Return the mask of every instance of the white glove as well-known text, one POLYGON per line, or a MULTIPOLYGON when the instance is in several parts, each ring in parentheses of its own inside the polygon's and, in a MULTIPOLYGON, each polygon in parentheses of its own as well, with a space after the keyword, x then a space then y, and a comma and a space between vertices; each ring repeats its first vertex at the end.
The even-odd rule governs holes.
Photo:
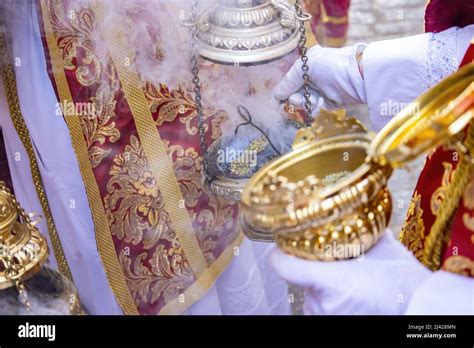
POLYGON ((403 314, 414 292, 423 281, 432 273, 421 264, 404 246, 394 239, 391 231, 387 231, 378 243, 361 258, 344 261, 327 262, 309 261, 290 256, 277 249, 273 250, 271 256, 272 265, 280 276, 290 283, 306 288, 304 308, 305 314, 369 314, 373 315, 382 314, 403 314))
MULTIPOLYGON (((339 106, 364 103, 366 102, 364 81, 359 70, 356 58, 356 54, 366 46, 362 44, 343 48, 331 48, 315 46, 308 50, 310 83, 312 87, 331 104, 339 106)), ((298 59, 293 66, 274 91, 274 97, 281 100, 289 100, 291 96, 299 91, 303 85, 302 59, 298 59)))
POLYGON ((421 286, 419 286, 413 295, 405 314, 410 315, 474 315, 474 280, 473 278, 444 271, 438 271, 431 274, 424 282, 421 286))
MULTIPOLYGON (((316 116, 320 111, 323 107, 327 109, 331 107, 324 99, 320 94, 320 93, 313 89, 310 89, 310 96, 312 116, 316 116)), ((301 90, 294 94, 292 94, 288 100, 290 104, 294 106, 299 108, 304 109, 305 107, 306 100, 304 96, 304 89, 301 90)))

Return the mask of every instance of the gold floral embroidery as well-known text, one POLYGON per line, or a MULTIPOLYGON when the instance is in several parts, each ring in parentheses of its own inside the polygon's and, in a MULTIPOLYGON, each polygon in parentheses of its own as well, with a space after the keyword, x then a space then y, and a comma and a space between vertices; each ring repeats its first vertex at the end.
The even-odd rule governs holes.
POLYGON ((115 93, 119 87, 117 74, 105 52, 99 50, 100 45, 93 41, 95 26, 95 19, 91 10, 72 4, 67 9, 63 1, 53 0, 49 4, 53 20, 52 25, 58 38, 58 44, 64 60, 64 68, 71 71, 75 71, 76 79, 82 86, 89 87, 96 84, 98 85, 94 96, 90 97, 90 101, 94 106, 94 114, 81 117, 81 123, 88 148, 92 167, 96 168, 111 151, 103 147, 107 140, 111 143, 117 142, 120 137, 120 133, 115 126, 115 93), (102 60, 106 62, 104 67, 102 60))
POLYGON ((194 101, 185 93, 181 87, 174 91, 171 91, 163 85, 156 87, 148 82, 145 87, 145 95, 150 102, 150 108, 153 113, 160 112, 156 121, 157 126, 161 126, 164 122, 173 122, 179 115, 187 113, 194 110, 194 101))
POLYGON ((192 273, 165 209, 158 185, 150 171, 148 163, 138 138, 131 135, 130 144, 126 146, 124 152, 114 158, 114 165, 110 171, 111 178, 107 186, 107 194, 104 200, 107 214, 112 233, 120 240, 135 246, 140 245, 142 252, 133 259, 129 251, 131 247, 122 247, 119 255, 125 274, 127 283, 134 298, 139 298, 142 303, 153 303, 162 295, 165 303, 179 295, 179 292, 187 288, 193 281, 192 273))
POLYGON ((107 139, 109 143, 114 143, 118 141, 120 137, 120 133, 112 120, 115 119, 115 110, 116 102, 114 99, 114 95, 107 86, 103 85, 97 91, 95 97, 90 98, 94 106, 95 113, 87 118, 82 118, 82 126, 84 135, 89 151, 89 156, 92 167, 95 168, 100 164, 105 157, 107 157, 111 150, 102 148, 93 144, 104 145, 107 139))
POLYGON ((443 162, 442 164, 444 168, 444 173, 442 179, 441 186, 437 188, 437 190, 433 193, 430 204, 432 213, 435 217, 438 214, 439 208, 442 203, 444 199, 449 185, 452 179, 454 173, 452 164, 448 162, 443 162))
POLYGON ((184 259, 183 250, 179 248, 166 249, 163 245, 159 245, 151 257, 145 252, 140 253, 133 262, 131 258, 127 253, 125 248, 118 254, 125 274, 126 280, 132 295, 136 300, 137 308, 141 303, 154 303, 162 296, 165 303, 169 302, 175 298, 192 284, 194 280, 189 265, 184 259), (151 269, 145 264, 149 262, 151 265, 151 269))
MULTIPOLYGON (((174 298, 192 283, 193 276, 167 214, 158 184, 150 172, 148 163, 140 143, 136 136, 132 136, 123 153, 116 156, 110 174, 111 178, 107 186, 107 193, 104 202, 112 233, 120 240, 142 248, 142 252, 133 259, 123 246, 119 255, 130 290, 135 298, 139 297, 142 303, 154 303, 161 295, 166 302, 174 298)), ((218 256, 218 246, 223 236, 229 235, 230 241, 238 235, 234 224, 237 211, 236 205, 223 201, 202 191, 201 172, 202 159, 195 149, 172 145, 165 141, 170 156, 173 160, 174 168, 186 207, 191 215, 200 246, 207 262, 212 263, 218 256), (203 199, 207 202, 207 208, 199 206, 203 199), (229 233, 233 227, 236 233, 229 233)))
POLYGON ((463 222, 466 228, 470 231, 474 232, 474 217, 472 216, 468 213, 464 213, 463 216, 463 222))
POLYGON ((463 196, 463 202, 465 207, 470 210, 474 210, 474 175, 472 175, 471 180, 468 185, 463 196))
POLYGON ((167 142, 165 142, 168 148, 168 152, 174 162, 174 168, 178 181, 186 206, 192 215, 193 225, 199 242, 206 261, 210 264, 215 260, 218 255, 217 247, 223 236, 227 236, 226 244, 231 242, 236 238, 238 231, 235 227, 235 222, 238 211, 238 207, 230 201, 224 200, 209 192, 203 190, 201 170, 202 170, 202 159, 193 148, 185 149, 178 145, 171 145, 167 142), (205 204, 201 204, 198 208, 198 203, 208 202, 205 204))
POLYGON ((416 190, 414 196, 409 205, 407 216, 407 218, 401 232, 400 237, 400 241, 419 259, 421 259, 423 255, 423 243, 425 236, 425 228, 424 223, 422 218, 423 214, 423 211, 420 206, 421 202, 421 196, 416 190))
POLYGON ((254 172, 257 165, 256 161, 253 162, 244 157, 249 156, 254 156, 260 153, 266 149, 269 144, 267 139, 263 136, 256 139, 251 142, 244 151, 247 156, 240 156, 230 164, 230 170, 232 174, 238 176, 243 177, 250 176, 254 172))
MULTIPOLYGON (((210 192, 203 191, 202 182, 202 157, 192 148, 185 149, 181 146, 165 141, 169 153, 174 163, 174 169, 186 206, 192 215, 193 223, 196 234, 206 261, 211 264, 219 254, 223 236, 227 236, 226 243, 232 242, 238 234, 235 224, 239 207, 231 202, 220 199, 210 192), (207 207, 197 209, 198 201, 207 201, 207 207)), ((157 87, 147 83, 145 87, 145 95, 150 102, 150 106, 153 113, 158 113, 157 125, 161 125, 166 122, 172 122, 178 119, 180 123, 185 125, 187 135, 197 135, 197 115, 194 101, 184 88, 180 86, 175 90, 171 91, 164 85, 157 87)), ((204 104, 204 114, 205 120, 211 120, 210 138, 215 141, 221 134, 221 125, 226 118, 224 114, 204 104)), ((209 126, 205 123, 205 131, 209 133, 209 126)))
MULTIPOLYGON (((473 212, 474 208, 474 175, 472 175, 471 180, 468 185, 464 193, 463 198, 463 203, 465 208, 473 212)), ((474 232, 474 218, 471 214, 467 212, 463 214, 463 220, 464 224, 468 230, 474 232)), ((474 241, 474 236, 472 236, 472 240, 474 241)))
POLYGON ((65 64, 64 68, 68 70, 75 71, 77 80, 84 86, 91 86, 105 80, 110 80, 114 88, 118 88, 118 79, 115 71, 105 50, 98 43, 94 41, 95 19, 92 11, 88 8, 84 7, 79 3, 72 2, 66 6, 64 1, 58 0, 52 0, 49 5, 53 20, 52 22, 53 28, 58 38, 58 47, 60 48, 65 64), (106 65, 102 65, 101 61, 106 61, 106 65))
POLYGON ((451 256, 447 258, 443 265, 443 269, 446 271, 462 275, 469 276, 474 276, 474 261, 467 257, 458 255, 456 256, 451 256))
MULTIPOLYGON (((113 164, 109 171, 110 177, 106 187, 107 193, 103 199, 109 225, 127 284, 137 306, 142 306, 144 312, 157 313, 161 308, 161 304, 174 299, 195 281, 188 262, 171 223, 160 193, 159 186, 150 171, 148 160, 144 155, 139 139, 132 135, 127 146, 113 158, 113 164), (160 301, 160 306, 152 307, 146 306, 160 301)), ((52 0, 50 7, 55 32, 66 63, 65 69, 74 72, 85 93, 90 93, 88 100, 94 103, 97 114, 96 119, 82 118, 83 130, 90 152, 91 163, 96 167, 112 152, 105 144, 117 142, 121 135, 114 122, 115 98, 120 91, 120 85, 117 73, 103 44, 92 41, 101 39, 91 35, 96 22, 91 10, 82 8, 81 3, 52 0)), ((196 149, 168 142, 163 138, 173 163, 185 206, 192 219, 194 229, 206 261, 210 264, 216 260, 230 243, 238 236, 237 226, 238 206, 232 203, 218 198, 203 188, 201 174, 202 158, 196 149)), ((157 126, 179 119, 175 126, 178 134, 198 135, 197 116, 192 98, 184 87, 170 92, 165 85, 155 87, 146 84, 144 88, 150 106, 155 112, 157 126)), ((221 134, 221 125, 225 118, 224 113, 205 106, 206 132, 215 141, 221 134)))
MULTIPOLYGON (((197 122, 191 122, 197 118, 197 113, 195 107, 195 102, 181 85, 175 90, 170 91, 164 84, 157 87, 147 82, 144 89, 145 95, 150 102, 151 111, 159 114, 156 121, 157 127, 166 122, 173 122, 177 117, 181 123, 186 125, 186 130, 189 135, 197 135, 198 130, 197 126, 197 122)), ((211 118, 212 129, 211 130, 211 139, 216 140, 221 134, 221 125, 227 117, 223 113, 214 109, 204 105, 204 116, 205 120, 211 118)), ((208 132, 208 125, 205 123, 205 131, 208 132)))
POLYGON ((136 136, 131 136, 130 145, 126 146, 124 152, 114 158, 114 164, 109 173, 111 177, 107 185, 107 194, 104 199, 105 206, 112 232, 118 239, 134 245, 142 244, 145 249, 153 248, 160 238, 165 238, 173 242, 174 233, 169 231, 169 218, 164 208, 164 203, 159 192, 158 184, 155 180, 150 170, 139 141, 136 136))

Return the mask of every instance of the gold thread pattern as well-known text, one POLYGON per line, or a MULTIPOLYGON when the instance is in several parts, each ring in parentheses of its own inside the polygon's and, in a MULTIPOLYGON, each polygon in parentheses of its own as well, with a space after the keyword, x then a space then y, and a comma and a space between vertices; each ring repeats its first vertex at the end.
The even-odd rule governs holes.
MULTIPOLYGON (((206 269, 207 264, 200 250, 188 212, 180 202, 184 201, 178 185, 171 161, 167 154, 166 149, 155 124, 142 89, 137 74, 131 64, 124 64, 127 58, 132 61, 133 55, 123 39, 125 35, 120 29, 121 27, 116 18, 108 18, 108 25, 102 26, 101 30, 106 42, 110 43, 108 49, 116 68, 122 84, 122 88, 127 98, 145 154, 149 161, 153 175, 159 184, 165 203, 166 209, 170 215, 172 223, 181 242, 187 258, 196 277, 206 269)), ((96 3, 93 8, 98 23, 104 23, 107 14, 103 4, 96 3)))
POLYGON ((423 210, 420 205, 421 203, 421 196, 416 190, 414 195, 409 205, 407 214, 407 218, 402 228, 400 236, 400 242, 408 248, 414 255, 417 259, 421 260, 423 255, 423 247, 425 236, 425 228, 423 220, 423 210))
MULTIPOLYGON (((132 315, 139 313, 127 286, 115 249, 100 194, 90 162, 88 147, 84 139, 80 118, 76 115, 64 118, 67 124, 71 135, 72 144, 79 164, 81 173, 84 181, 89 202, 95 226, 96 239, 100 255, 104 264, 109 282, 114 293, 119 303, 125 314, 132 315)), ((50 0, 41 0, 41 7, 47 43, 53 68, 55 80, 60 99, 72 103, 73 101, 64 70, 64 61, 56 38, 52 26, 52 19, 50 13, 50 5, 55 6, 50 0)))
MULTIPOLYGON (((474 210, 474 176, 473 176, 466 189, 463 196, 463 203, 465 208, 470 210, 474 210)), ((464 224, 468 230, 474 232, 474 216, 468 213, 464 213, 466 214, 463 214, 463 220, 464 224)), ((473 235, 473 239, 474 241, 474 237, 473 235)))
MULTIPOLYGON (((107 193, 104 199, 104 206, 114 241, 124 242, 119 250, 114 250, 124 273, 124 278, 135 307, 147 311, 150 305, 159 297, 166 302, 158 314, 179 314, 202 297, 233 257, 232 252, 242 241, 242 235, 235 231, 235 217, 237 206, 220 200, 202 188, 201 177, 202 158, 190 143, 188 148, 163 140, 163 144, 172 163, 178 186, 183 198, 180 202, 190 215, 200 250, 208 266, 203 274, 194 281, 194 277, 166 210, 156 179, 148 165, 149 158, 144 154, 139 132, 138 137, 132 136, 122 153, 115 155, 107 184, 107 193), (133 257, 129 249, 134 248, 133 257)), ((192 135, 197 133, 194 105, 189 104, 188 109, 182 110, 175 100, 190 99, 188 94, 182 87, 170 92, 165 85, 157 86, 146 85, 141 91, 147 99, 148 110, 155 105, 155 130, 158 123, 173 122, 177 117, 180 123, 185 124, 187 133, 192 135)), ((209 122, 207 126, 211 128, 211 139, 216 140, 220 135, 220 126, 226 115, 209 107, 209 122)), ((75 32, 55 23, 62 18, 62 13, 51 10, 55 20, 53 24, 55 32, 60 34, 59 42, 67 42, 69 36, 74 37, 75 32)), ((83 133, 89 149, 94 143, 105 149, 103 144, 89 137, 83 124, 83 133)), ((109 59, 107 63, 97 69, 115 71, 113 60, 109 59), (105 67, 108 63, 113 67, 105 67)), ((109 276, 110 259, 98 248, 109 276)), ((117 284, 110 282, 115 294, 122 292, 122 283, 117 284)), ((90 25, 95 26, 94 12, 90 11, 90 25)), ((101 87, 106 78, 109 84, 113 79, 102 74, 101 87)), ((83 17, 82 9, 75 12, 76 17, 83 17)), ((71 63, 77 63, 78 58, 71 54, 71 63)), ((109 137, 103 136, 104 144, 113 140, 109 137)), ((71 43, 68 49, 74 50, 73 46, 80 43, 71 43)), ((77 42, 87 42, 87 35, 77 42)), ((80 84, 85 85, 79 79, 76 72, 76 78, 80 84)), ((53 1, 55 5, 63 3, 60 1, 53 1)), ((71 66, 69 70, 81 68, 71 66)), ((65 11, 61 6, 57 11, 65 11)), ((118 73, 114 81, 119 81, 118 73)))
MULTIPOLYGON (((171 313, 175 314, 180 313, 201 298, 213 284, 216 278, 225 268, 232 258, 234 248, 241 243, 242 239, 240 233, 236 239, 234 233, 230 238, 226 247, 218 257, 212 253, 205 251, 213 248, 212 234, 203 236, 203 231, 209 231, 210 212, 204 210, 196 217, 197 227, 193 228, 188 210, 191 201, 185 196, 189 193, 179 183, 180 170, 174 168, 171 157, 176 153, 175 147, 162 140, 158 131, 143 89, 137 74, 132 65, 125 65, 121 63, 128 57, 133 62, 133 55, 124 40, 124 33, 120 31, 122 26, 114 17, 106 27, 102 27, 102 34, 107 42, 112 43, 108 47, 109 51, 118 73, 126 97, 130 107, 141 143, 155 180, 159 183, 165 206, 171 221, 171 225, 175 231, 190 267, 195 278, 195 282, 183 293, 185 301, 180 301, 181 296, 175 298, 164 306, 159 314, 171 313)), ((93 10, 99 23, 103 23, 103 19, 107 14, 98 2, 93 10)), ((224 228, 225 224, 217 218, 214 223, 219 224, 219 228, 224 228)), ((200 171, 193 174, 201 181, 200 171)), ((212 233, 221 233, 218 229, 214 229, 212 233)), ((208 197, 212 201, 215 197, 208 197)))
POLYGON ((115 111, 116 102, 114 99, 114 93, 103 84, 97 91, 95 96, 90 99, 94 106, 94 114, 87 118, 81 117, 83 130, 89 151, 89 155, 92 166, 94 168, 98 167, 102 161, 104 159, 110 154, 111 150, 96 145, 104 145, 106 139, 111 143, 117 142, 120 137, 120 133, 115 127, 115 122, 111 120, 115 118, 114 109, 115 111))
POLYGON ((454 173, 452 164, 448 162, 443 162, 442 164, 444 168, 444 173, 442 178, 441 185, 432 195, 430 203, 431 211, 434 216, 437 216, 441 205, 446 196, 446 194, 454 173))
POLYGON ((124 152, 114 158, 114 165, 110 171, 111 178, 107 184, 108 193, 105 197, 104 201, 111 231, 118 239, 134 246, 141 246, 141 252, 134 260, 130 257, 129 246, 121 249, 119 255, 119 259, 123 267, 126 279, 132 295, 137 303, 153 304, 162 296, 166 304, 178 296, 194 282, 193 274, 180 243, 172 226, 169 215, 165 209, 165 204, 156 180, 152 173, 142 147, 137 137, 132 135, 130 141, 130 145, 126 146, 124 152), (151 263, 151 267, 145 266, 147 262, 151 263))
MULTIPOLYGON (((426 266, 432 270, 437 270, 441 268, 442 252, 447 236, 448 228, 453 216, 457 209, 467 186, 471 178, 473 166, 469 157, 463 154, 461 160, 456 169, 456 171, 446 193, 446 196, 439 208, 439 212, 436 220, 432 227, 430 232, 426 239, 422 261, 426 266)), ((464 145, 471 155, 474 153, 474 123, 471 122, 464 145)))
POLYGON ((467 257, 458 255, 456 256, 452 256, 446 259, 443 265, 443 270, 454 273, 466 276, 474 276, 474 261, 467 257))

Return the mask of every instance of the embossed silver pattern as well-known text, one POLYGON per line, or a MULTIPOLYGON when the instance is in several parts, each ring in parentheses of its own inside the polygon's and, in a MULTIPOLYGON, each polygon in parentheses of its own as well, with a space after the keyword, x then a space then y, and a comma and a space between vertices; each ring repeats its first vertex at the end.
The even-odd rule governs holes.
POLYGON ((213 6, 203 13, 198 20, 198 31, 196 37, 199 53, 205 59, 222 64, 247 65, 261 64, 277 59, 290 53, 298 47, 300 36, 299 29, 301 25, 293 6, 287 0, 259 0, 255 1, 241 0, 228 0, 213 6))
POLYGON ((242 180, 219 178, 215 178, 210 184, 211 191, 219 197, 230 200, 230 201, 239 202, 241 201, 242 192, 247 180, 242 180))

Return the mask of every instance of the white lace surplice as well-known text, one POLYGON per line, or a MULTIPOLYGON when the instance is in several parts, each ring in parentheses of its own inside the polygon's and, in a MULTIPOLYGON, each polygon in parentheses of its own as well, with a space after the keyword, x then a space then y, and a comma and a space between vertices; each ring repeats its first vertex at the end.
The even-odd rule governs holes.
POLYGON ((474 24, 461 29, 456 27, 435 34, 429 33, 403 38, 372 43, 365 49, 363 61, 365 86, 370 115, 374 130, 379 131, 387 122, 407 105, 439 81, 457 70, 461 61, 474 34, 474 24))

